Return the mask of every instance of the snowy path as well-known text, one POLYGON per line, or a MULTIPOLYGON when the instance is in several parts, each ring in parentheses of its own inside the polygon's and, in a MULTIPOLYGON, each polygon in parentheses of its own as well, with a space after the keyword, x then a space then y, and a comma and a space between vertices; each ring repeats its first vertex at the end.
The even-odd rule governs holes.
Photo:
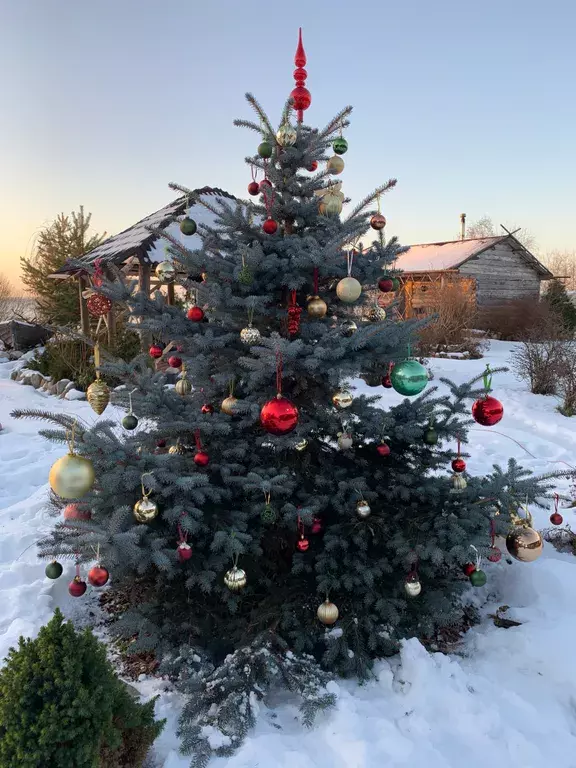
MULTIPOLYGON (((488 586, 474 593, 477 600, 484 599, 487 614, 503 603, 509 604, 511 617, 524 623, 519 628, 497 629, 489 620, 466 636, 464 656, 429 655, 415 639, 407 642, 400 657, 377 664, 375 681, 360 688, 349 681, 338 683, 339 697, 337 710, 322 717, 314 730, 305 732, 295 720, 296 708, 288 696, 279 701, 275 713, 262 706, 258 725, 238 754, 227 760, 214 760, 210 768, 401 768, 480 768, 492 763, 514 768, 576 768, 576 665, 573 648, 576 631, 576 557, 559 554, 548 544, 541 559, 531 565, 501 563, 487 566, 488 586)), ((85 604, 67 597, 67 577, 51 583, 44 578, 44 565, 36 561, 34 542, 52 523, 41 510, 47 493, 48 470, 63 449, 37 437, 38 421, 13 421, 8 414, 18 406, 76 413, 90 423, 97 419, 86 403, 62 401, 8 380, 13 364, 0 362, 0 477, 0 651, 2 658, 20 634, 31 635, 48 620, 56 604, 69 615, 85 604)), ((470 433, 468 468, 471 473, 486 473, 493 463, 505 464, 509 455, 539 473, 576 464, 576 418, 568 420, 555 411, 556 399, 530 395, 510 372, 494 377, 494 393, 504 403, 505 415, 496 431, 480 428, 470 433), (504 434, 529 450, 531 456, 504 434)), ((476 361, 434 360, 435 375, 463 382, 482 371, 487 361, 494 367, 508 363, 511 344, 494 341, 485 359, 476 361)), ((189 761, 178 756, 175 729, 179 697, 164 692, 156 710, 170 721, 156 745, 162 768, 187 768, 189 761)), ((162 686, 152 679, 137 684, 144 694, 162 692, 162 686)), ((398 401, 399 396, 389 390, 382 393, 383 405, 398 401)), ((575 527, 576 510, 562 510, 566 521, 575 527)), ((547 526, 547 512, 537 512, 537 526, 547 526)), ((558 492, 568 492, 568 481, 558 481, 558 492)))

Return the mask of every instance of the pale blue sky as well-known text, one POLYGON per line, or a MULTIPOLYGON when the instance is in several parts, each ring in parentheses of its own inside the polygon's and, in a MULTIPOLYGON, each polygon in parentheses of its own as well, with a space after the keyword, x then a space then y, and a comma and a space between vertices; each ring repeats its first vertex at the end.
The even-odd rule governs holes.
POLYGON ((458 233, 458 215, 465 210, 470 220, 489 213, 496 222, 523 224, 535 234, 542 250, 576 248, 573 222, 576 203, 576 57, 574 0, 507 0, 475 2, 410 0, 403 2, 295 0, 291 2, 155 0, 0 0, 0 89, 3 107, 0 118, 0 255, 5 269, 15 274, 18 257, 28 249, 32 234, 46 221, 81 204, 93 212, 94 228, 114 233, 170 201, 173 195, 166 185, 173 180, 194 187, 210 184, 244 196, 250 174, 242 159, 255 149, 255 135, 232 126, 233 118, 250 115, 242 97, 248 89, 258 97, 275 123, 291 87, 298 25, 303 25, 312 102, 306 121, 322 127, 341 106, 354 105, 345 170, 341 177, 344 191, 355 200, 392 175, 400 182, 384 202, 389 234, 396 233, 404 243, 451 239, 458 233))

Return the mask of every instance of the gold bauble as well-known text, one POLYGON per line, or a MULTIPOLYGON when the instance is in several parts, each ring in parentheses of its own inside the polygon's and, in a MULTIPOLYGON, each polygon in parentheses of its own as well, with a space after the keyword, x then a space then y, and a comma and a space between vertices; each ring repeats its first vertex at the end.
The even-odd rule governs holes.
POLYGON ((103 413, 110 401, 110 390, 104 381, 100 379, 96 379, 87 389, 87 401, 95 412, 99 415, 103 413))
POLYGON ((82 497, 92 488, 95 478, 94 468, 91 460, 73 453, 69 453, 59 459, 52 465, 49 475, 49 484, 54 493, 65 499, 76 499, 82 497))
POLYGON ((183 397, 188 395, 192 390, 192 386, 190 382, 186 377, 182 377, 177 381, 175 385, 175 389, 176 393, 183 397))
POLYGON ((280 146, 285 147, 293 146, 296 142, 297 138, 297 131, 288 123, 286 123, 281 126, 277 132, 276 137, 277 142, 280 146))
POLYGON ((354 303, 360 296, 362 291, 362 287, 359 281, 352 277, 346 277, 339 281, 336 287, 336 292, 339 299, 346 303, 354 303))
POLYGON ((420 581, 416 578, 408 578, 404 584, 404 589, 407 596, 412 597, 416 597, 420 594, 422 589, 420 581))
POLYGON ((231 395, 224 400, 221 405, 221 411, 228 415, 234 415, 234 405, 238 402, 237 398, 231 395))
POLYGON ((228 589, 233 592, 238 592, 246 586, 247 580, 245 571, 234 565, 229 571, 227 571, 224 577, 224 582, 228 589))
POLYGON ((242 329, 240 333, 240 338, 242 342, 248 346, 254 345, 260 342, 261 338, 260 331, 252 326, 250 323, 247 327, 242 329))
POLYGON ((344 169, 344 162, 342 158, 337 155, 334 155, 328 160, 327 164, 326 169, 329 173, 336 174, 340 174, 344 169))
POLYGON ((168 453, 172 455, 184 455, 188 452, 187 451, 186 447, 180 443, 176 443, 176 444, 169 447, 168 453))
POLYGON ((305 438, 294 445, 295 449, 299 452, 303 451, 307 448, 308 444, 308 442, 305 438))
POLYGON ((353 397, 351 393, 347 390, 339 390, 333 395, 332 400, 333 404, 339 409, 343 409, 347 408, 351 406, 353 401, 353 397))
POLYGON ((368 313, 368 319, 372 322, 383 322, 386 318, 386 311, 381 307, 377 305, 371 307, 368 313))
POLYGON ((543 541, 539 532, 526 525, 520 525, 513 528, 508 535, 506 539, 506 546, 509 553, 516 559, 522 562, 531 562, 535 560, 542 554, 543 548, 543 541))
POLYGON ((319 211, 322 216, 334 216, 339 215, 342 211, 343 206, 344 194, 340 193, 332 194, 328 193, 323 198, 319 204, 319 211))
POLYGON ((367 501, 362 499, 357 502, 356 506, 356 510, 357 516, 361 519, 365 519, 369 517, 371 513, 371 509, 367 501))
POLYGON ((176 271, 174 265, 169 261, 162 261, 156 266, 155 273, 160 282, 165 284, 174 282, 176 275, 176 271))
POLYGON ((309 315, 314 318, 321 318, 325 316, 327 312, 328 308, 326 303, 323 299, 316 295, 309 297, 307 305, 307 311, 309 315))
POLYGON ((134 504, 133 512, 135 519, 140 523, 145 523, 150 522, 157 517, 159 512, 157 504, 146 496, 134 504))
POLYGON ((317 613, 318 619, 325 625, 333 625, 337 620, 339 616, 338 607, 327 598, 318 608, 317 613))

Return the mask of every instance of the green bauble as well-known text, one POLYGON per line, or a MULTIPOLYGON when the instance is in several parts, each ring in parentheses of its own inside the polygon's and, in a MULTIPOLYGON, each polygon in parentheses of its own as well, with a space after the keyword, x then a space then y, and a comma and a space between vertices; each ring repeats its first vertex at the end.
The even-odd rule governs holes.
POLYGON ((272 144, 269 141, 265 140, 258 145, 258 153, 261 158, 268 159, 272 156, 273 148, 272 144))
POLYGON ((63 571, 63 567, 59 562, 53 561, 46 566, 45 571, 46 576, 51 579, 56 579, 60 577, 63 571))
POLYGON ((134 414, 130 413, 123 418, 122 422, 122 426, 127 430, 133 430, 137 427, 138 423, 137 417, 134 414))
POLYGON ((187 236, 191 236, 195 234, 197 230, 197 226, 196 222, 192 219, 186 216, 180 223, 180 230, 183 234, 187 236))
POLYGON ((253 281, 253 277, 252 273, 250 269, 247 265, 243 265, 239 273, 238 278, 239 282, 244 285, 251 285, 253 281))
POLYGON ((400 394, 408 396, 413 396, 419 394, 426 386, 428 382, 428 374, 425 367, 416 360, 406 360, 394 365, 390 376, 393 388, 400 394))
POLYGON ((334 140, 333 145, 333 150, 337 155, 341 155, 345 154, 348 148, 348 143, 343 137, 339 137, 334 140))
POLYGON ((481 587, 485 585, 487 581, 487 577, 484 571, 480 570, 476 570, 471 573, 469 578, 471 583, 474 587, 481 587))
POLYGON ((273 524, 276 520, 276 512, 270 504, 266 504, 261 514, 261 519, 263 523, 268 524, 273 524))
POLYGON ((395 291, 397 291, 398 290, 400 286, 400 282, 398 278, 394 277, 392 278, 391 278, 393 286, 392 290, 395 291))
POLYGON ((424 442, 430 445, 435 445, 438 441, 438 435, 435 429, 429 427, 424 434, 424 442))

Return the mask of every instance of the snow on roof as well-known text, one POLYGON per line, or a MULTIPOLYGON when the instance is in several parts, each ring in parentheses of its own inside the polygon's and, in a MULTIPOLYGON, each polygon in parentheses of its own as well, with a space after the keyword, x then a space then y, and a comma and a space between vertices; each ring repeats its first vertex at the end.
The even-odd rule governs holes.
POLYGON ((421 272, 438 271, 456 268, 471 257, 505 239, 507 235, 483 238, 474 238, 462 240, 445 242, 413 245, 406 251, 399 255, 394 267, 407 272, 421 272))

